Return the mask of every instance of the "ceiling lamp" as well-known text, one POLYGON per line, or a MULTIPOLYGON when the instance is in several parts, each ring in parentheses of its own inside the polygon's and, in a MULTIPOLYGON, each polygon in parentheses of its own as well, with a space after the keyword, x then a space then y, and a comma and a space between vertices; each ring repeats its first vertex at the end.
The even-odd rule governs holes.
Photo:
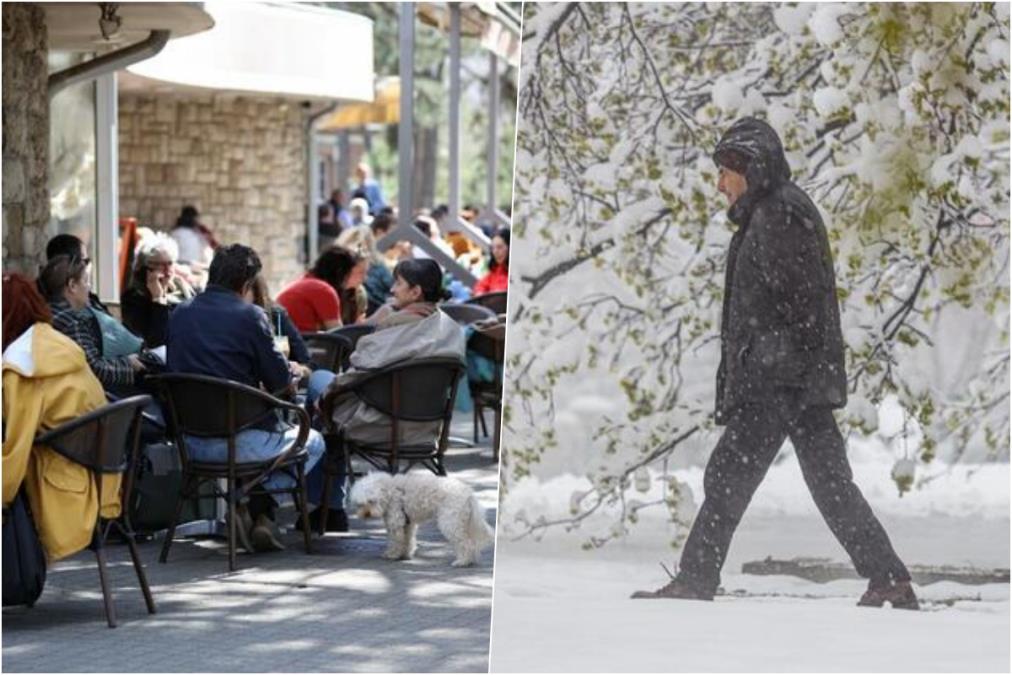
POLYGON ((99 27, 103 38, 107 41, 111 41, 119 32, 122 21, 121 17, 117 13, 120 3, 99 3, 101 14, 99 21, 99 27))

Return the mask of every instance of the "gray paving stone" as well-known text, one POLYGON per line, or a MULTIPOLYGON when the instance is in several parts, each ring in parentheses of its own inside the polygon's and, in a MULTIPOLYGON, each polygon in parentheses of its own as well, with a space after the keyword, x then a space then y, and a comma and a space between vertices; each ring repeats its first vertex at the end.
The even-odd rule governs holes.
MULTIPOLYGON (((119 625, 115 630, 106 627, 94 555, 86 551, 54 565, 49 571, 46 589, 35 608, 4 608, 0 668, 14 672, 487 672, 493 551, 486 551, 478 568, 450 568, 452 553, 434 526, 420 527, 418 556, 412 561, 390 562, 379 557, 385 543, 381 523, 352 520, 352 532, 314 540, 314 554, 305 555, 298 531, 284 532, 285 551, 276 554, 238 555, 238 571, 228 574, 225 543, 217 540, 180 540, 173 544, 168 564, 157 563, 160 541, 142 544, 141 553, 159 612, 148 616, 125 546, 111 546, 109 568, 119 625)), ((475 448, 452 448, 446 457, 450 474, 472 484, 493 525, 499 476, 487 442, 475 448)), ((456 438, 471 439, 470 415, 457 415, 451 432, 456 438)), ((282 510, 280 522, 294 521, 290 511, 282 510)))

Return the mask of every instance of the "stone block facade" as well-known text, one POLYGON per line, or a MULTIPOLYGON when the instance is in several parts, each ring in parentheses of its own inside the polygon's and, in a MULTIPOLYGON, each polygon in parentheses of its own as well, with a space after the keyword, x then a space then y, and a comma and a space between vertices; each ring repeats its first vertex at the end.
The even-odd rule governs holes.
POLYGON ((3 178, 2 201, 2 258, 4 271, 21 271, 34 275, 43 259, 49 218, 48 176, 49 108, 47 92, 48 72, 48 41, 44 11, 34 4, 4 3, 2 7, 2 104, 3 112, 2 135, 2 166, 3 178))
POLYGON ((121 93, 119 100, 119 200, 121 217, 136 217, 141 225, 168 232, 185 204, 193 204, 221 243, 244 243, 259 252, 272 293, 277 293, 285 283, 297 277, 305 267, 304 255, 306 180, 306 116, 299 103, 280 99, 210 94, 180 94, 146 95, 121 93))

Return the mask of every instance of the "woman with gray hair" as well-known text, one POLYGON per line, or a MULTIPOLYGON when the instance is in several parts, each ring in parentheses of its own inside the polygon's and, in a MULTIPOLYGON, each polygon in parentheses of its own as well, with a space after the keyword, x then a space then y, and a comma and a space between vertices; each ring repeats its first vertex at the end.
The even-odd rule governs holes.
POLYGON ((146 346, 152 348, 165 344, 166 330, 170 313, 175 306, 195 295, 193 288, 178 274, 175 267, 178 254, 178 246, 174 239, 162 233, 156 233, 142 240, 137 249, 129 283, 121 295, 121 307, 123 322, 131 331, 142 337, 146 346))

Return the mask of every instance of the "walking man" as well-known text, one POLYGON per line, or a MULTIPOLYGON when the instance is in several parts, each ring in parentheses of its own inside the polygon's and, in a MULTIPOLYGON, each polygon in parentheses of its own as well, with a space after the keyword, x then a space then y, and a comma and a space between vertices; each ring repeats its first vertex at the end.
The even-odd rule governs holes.
POLYGON ((718 144, 713 156, 719 171, 718 190, 728 198, 728 218, 738 227, 728 248, 721 328, 721 360, 717 375, 715 422, 727 426, 707 464, 704 480, 704 501, 685 544, 676 578, 656 591, 637 591, 632 598, 670 598, 712 600, 734 531, 785 439, 791 438, 807 485, 823 518, 869 585, 858 604, 864 606, 919 609, 907 569, 892 548, 889 538, 854 482, 844 442, 831 411, 846 404, 846 380, 843 342, 831 252, 824 226, 814 202, 792 181, 780 139, 768 123, 745 117, 732 125, 718 144))

